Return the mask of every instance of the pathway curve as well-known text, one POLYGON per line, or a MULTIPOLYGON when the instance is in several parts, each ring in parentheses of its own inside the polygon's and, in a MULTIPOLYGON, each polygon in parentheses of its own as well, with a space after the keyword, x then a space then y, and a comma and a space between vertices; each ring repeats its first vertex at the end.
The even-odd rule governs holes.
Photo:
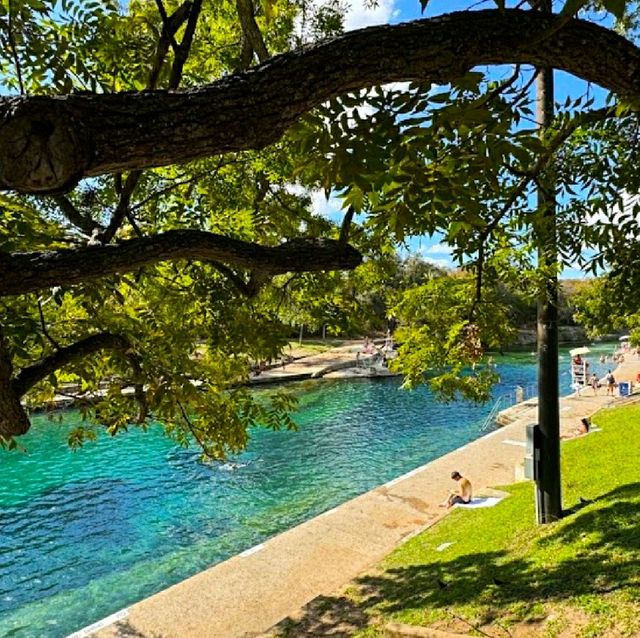
MULTIPOLYGON (((351 500, 327 512, 132 606, 103 623, 103 628, 94 627, 77 633, 76 637, 94 635, 100 638, 151 637, 174 638, 244 638, 261 634, 318 596, 330 594, 379 561, 404 540, 431 525, 445 513, 438 505, 453 486, 449 477, 453 469, 470 478, 477 493, 487 492, 489 486, 508 484, 520 477, 525 448, 525 426, 532 417, 527 412, 516 421, 384 485, 351 500)), ((577 420, 615 401, 603 393, 598 396, 567 397, 561 400, 562 431, 568 432, 576 428, 577 420)))

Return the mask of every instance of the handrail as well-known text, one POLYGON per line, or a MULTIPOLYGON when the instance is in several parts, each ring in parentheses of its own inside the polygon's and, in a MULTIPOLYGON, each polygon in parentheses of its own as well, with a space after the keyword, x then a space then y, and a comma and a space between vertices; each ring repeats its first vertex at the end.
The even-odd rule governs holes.
POLYGON ((495 423, 498 412, 503 409, 503 405, 509 397, 509 395, 503 395, 498 397, 491 410, 480 427, 480 432, 485 432, 495 423))
MULTIPOLYGON (((516 390, 498 396, 491 410, 480 427, 480 431, 483 432, 487 431, 495 422, 499 412, 517 403, 516 396, 516 390)), ((526 386, 521 386, 523 401, 527 401, 537 394, 537 384, 530 384, 526 386)))

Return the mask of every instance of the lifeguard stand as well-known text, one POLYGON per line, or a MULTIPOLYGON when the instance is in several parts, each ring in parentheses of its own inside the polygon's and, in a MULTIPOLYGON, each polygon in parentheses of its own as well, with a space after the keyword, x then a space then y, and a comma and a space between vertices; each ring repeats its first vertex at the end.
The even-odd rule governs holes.
POLYGON ((579 395, 581 390, 589 384, 589 362, 583 357, 591 351, 586 347, 580 347, 570 350, 571 362, 570 361, 571 373, 571 386, 577 393, 579 395))

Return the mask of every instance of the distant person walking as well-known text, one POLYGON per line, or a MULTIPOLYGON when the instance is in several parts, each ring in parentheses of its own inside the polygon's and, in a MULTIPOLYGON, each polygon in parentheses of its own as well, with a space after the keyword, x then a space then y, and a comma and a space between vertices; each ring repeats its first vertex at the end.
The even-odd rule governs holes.
POLYGON ((605 378, 606 379, 607 389, 607 395, 609 395, 613 396, 614 394, 615 384, 616 384, 614 376, 611 371, 612 370, 608 370, 608 372, 605 378))

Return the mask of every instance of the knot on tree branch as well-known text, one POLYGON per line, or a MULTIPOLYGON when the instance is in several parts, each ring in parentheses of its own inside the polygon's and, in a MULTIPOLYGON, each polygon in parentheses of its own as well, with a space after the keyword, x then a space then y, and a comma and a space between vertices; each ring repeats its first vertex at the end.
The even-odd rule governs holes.
POLYGON ((6 188, 22 192, 45 194, 65 191, 76 185, 85 172, 90 163, 92 152, 79 123, 70 118, 68 110, 63 113, 59 104, 55 99, 36 96, 28 98, 13 98, 5 99, 0 112, 2 120, 0 128, 0 183, 6 188))

